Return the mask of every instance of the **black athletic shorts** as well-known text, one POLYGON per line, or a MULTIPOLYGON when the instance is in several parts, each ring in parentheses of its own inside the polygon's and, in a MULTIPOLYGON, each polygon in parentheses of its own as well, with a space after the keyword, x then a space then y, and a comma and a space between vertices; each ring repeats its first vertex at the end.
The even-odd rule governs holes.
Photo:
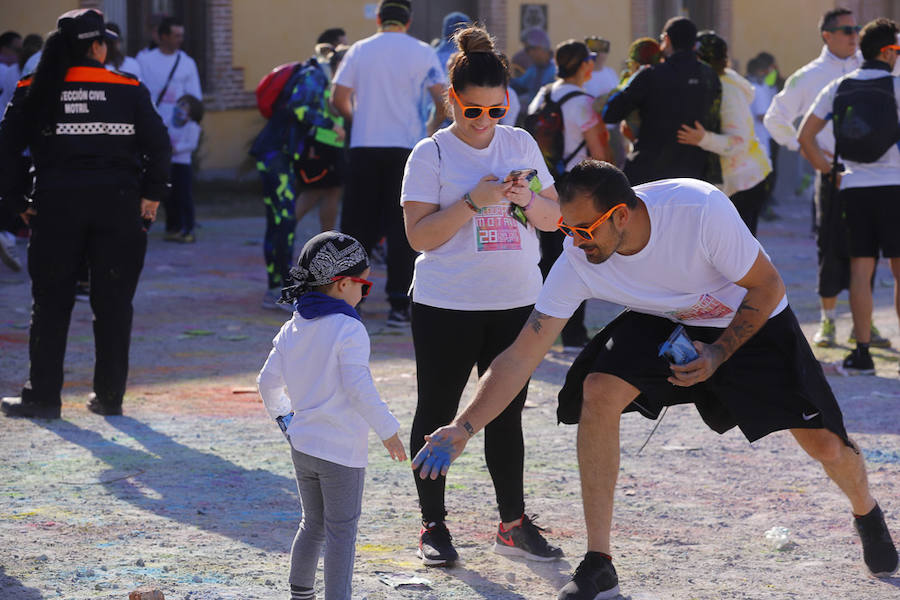
MULTIPOLYGON (((737 425, 750 442, 755 441, 774 431, 795 428, 828 428, 849 444, 840 409, 820 366, 813 354, 792 310, 788 307, 771 319, 707 380, 690 387, 677 387, 666 380, 672 373, 666 359, 657 355, 659 348, 677 325, 665 318, 626 310, 600 331, 573 363, 559 396, 558 419, 565 423, 576 423, 580 417, 583 383, 588 374, 596 372, 612 374, 632 384, 642 392, 624 411, 636 411, 651 419, 657 418, 663 407, 680 404, 693 404, 709 427, 720 434, 737 425)), ((718 328, 685 326, 690 339, 712 344, 724 330, 718 328)))
POLYGON ((885 258, 900 257, 900 186, 877 186, 845 189, 840 191, 839 198, 845 214, 849 230, 850 250, 850 257, 878 257, 880 250, 885 258))
POLYGON ((324 189, 336 187, 343 185, 345 168, 344 163, 344 148, 339 148, 318 142, 314 142, 307 145, 303 152, 302 156, 295 158, 294 165, 298 186, 301 191, 308 189, 324 189))

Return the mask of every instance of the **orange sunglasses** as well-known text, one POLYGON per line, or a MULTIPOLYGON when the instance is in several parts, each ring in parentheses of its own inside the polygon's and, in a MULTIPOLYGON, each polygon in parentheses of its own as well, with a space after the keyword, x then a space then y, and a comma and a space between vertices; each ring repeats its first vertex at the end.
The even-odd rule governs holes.
POLYGON ((506 93, 506 104, 487 107, 481 106, 464 106, 452 86, 449 89, 449 94, 460 107, 462 109, 464 117, 471 120, 478 119, 486 110, 490 118, 499 120, 505 116, 509 108, 509 92, 507 88, 506 93))
POLYGON ((881 48, 880 47, 880 52, 884 52, 887 49, 892 49, 896 51, 900 52, 900 45, 894 44, 890 45, 887 45, 881 48))
POLYGON ((335 276, 337 277, 332 277, 331 281, 338 281, 342 279, 348 279, 354 282, 362 284, 361 293, 362 297, 366 297, 374 283, 365 279, 349 276, 335 276))
POLYGON ((565 225, 561 216, 557 226, 561 230, 567 235, 574 238, 576 232, 583 240, 593 240, 593 230, 597 228, 611 217, 615 210, 626 205, 623 202, 614 206, 602 215, 600 218, 587 228, 576 227, 565 225))

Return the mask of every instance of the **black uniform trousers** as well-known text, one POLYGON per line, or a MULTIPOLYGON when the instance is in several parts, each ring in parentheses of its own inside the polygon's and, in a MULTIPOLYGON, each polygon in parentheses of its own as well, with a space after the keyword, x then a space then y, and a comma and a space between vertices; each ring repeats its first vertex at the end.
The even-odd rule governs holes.
POLYGON ((140 196, 137 188, 127 189, 117 185, 96 185, 89 188, 44 191, 34 200, 38 214, 32 218, 32 234, 28 250, 28 267, 32 282, 33 301, 29 345, 30 366, 29 379, 22 392, 23 401, 60 406, 64 357, 78 273, 83 257, 87 257, 91 275, 90 295, 95 343, 94 391, 105 407, 121 406, 126 386, 131 328, 133 312, 132 303, 145 255, 147 239, 140 216, 140 196))

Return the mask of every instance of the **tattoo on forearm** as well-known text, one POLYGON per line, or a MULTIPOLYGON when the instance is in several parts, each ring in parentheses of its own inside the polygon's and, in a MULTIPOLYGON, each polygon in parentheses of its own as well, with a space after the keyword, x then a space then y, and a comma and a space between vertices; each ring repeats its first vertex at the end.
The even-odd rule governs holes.
POLYGON ((529 317, 527 323, 532 329, 536 333, 541 333, 543 326, 542 320, 546 320, 552 318, 536 310, 534 310, 529 317))
POLYGON ((739 313, 744 310, 748 311, 759 312, 757 308, 750 305, 745 302, 742 302, 739 307, 737 311, 737 313, 739 313))
POLYGON ((738 309, 732 322, 719 338, 716 343, 722 354, 721 359, 723 361, 730 356, 742 345, 755 334, 762 325, 754 323, 749 320, 758 317, 748 315, 749 312, 759 313, 759 309, 743 301, 738 309))

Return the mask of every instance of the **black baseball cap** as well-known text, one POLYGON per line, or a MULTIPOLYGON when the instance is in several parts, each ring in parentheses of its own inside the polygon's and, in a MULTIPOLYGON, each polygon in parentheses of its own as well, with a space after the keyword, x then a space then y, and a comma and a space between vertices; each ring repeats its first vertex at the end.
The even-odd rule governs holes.
POLYGON ((60 32, 71 39, 80 41, 85 40, 91 40, 104 38, 109 39, 119 39, 118 35, 113 31, 106 29, 102 11, 94 9, 76 9, 65 13, 58 18, 57 27, 60 32))

